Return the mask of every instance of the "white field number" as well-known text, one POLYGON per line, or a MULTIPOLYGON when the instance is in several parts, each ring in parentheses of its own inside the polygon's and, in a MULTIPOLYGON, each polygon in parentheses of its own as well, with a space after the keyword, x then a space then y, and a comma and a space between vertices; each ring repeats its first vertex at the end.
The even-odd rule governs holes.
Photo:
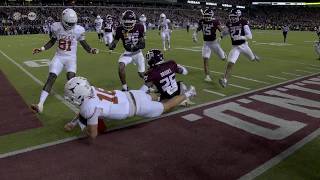
POLYGON ((40 59, 36 60, 32 60, 26 61, 23 63, 29 67, 35 68, 40 67, 44 67, 49 66, 50 62, 50 60, 48 59, 40 59))

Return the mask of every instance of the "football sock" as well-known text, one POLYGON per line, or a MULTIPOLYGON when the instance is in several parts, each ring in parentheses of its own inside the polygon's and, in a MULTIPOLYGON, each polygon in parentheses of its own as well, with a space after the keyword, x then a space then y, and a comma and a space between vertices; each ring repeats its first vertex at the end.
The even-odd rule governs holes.
POLYGON ((42 104, 43 105, 45 101, 49 94, 47 91, 42 90, 41 92, 39 104, 42 104))
POLYGON ((123 84, 122 87, 123 90, 128 90, 127 84, 123 84))

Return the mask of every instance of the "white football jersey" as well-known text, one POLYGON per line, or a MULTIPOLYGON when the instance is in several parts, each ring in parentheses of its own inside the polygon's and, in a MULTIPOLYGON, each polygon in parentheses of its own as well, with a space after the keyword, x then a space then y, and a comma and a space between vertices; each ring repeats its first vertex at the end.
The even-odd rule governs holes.
POLYGON ((172 22, 168 19, 163 20, 165 21, 160 22, 160 25, 161 31, 168 31, 169 29, 169 24, 172 22))
POLYGON ((78 25, 76 25, 71 29, 66 31, 61 22, 56 22, 52 24, 51 28, 53 37, 58 39, 57 40, 58 44, 56 52, 57 55, 68 56, 76 56, 77 50, 77 42, 85 39, 85 30, 82 26, 78 25))
POLYGON ((142 16, 140 16, 139 21, 144 24, 145 24, 147 19, 146 19, 145 15, 144 17, 142 16))
POLYGON ((86 99, 84 101, 80 107, 80 115, 86 119, 88 119, 88 120, 92 117, 94 113, 96 108, 98 109, 102 109, 102 114, 100 114, 99 118, 108 119, 123 119, 127 118, 130 114, 129 107, 130 105, 126 93, 118 90, 112 91, 107 91, 100 88, 92 87, 94 90, 94 96, 86 99))
POLYGON ((103 25, 103 19, 101 18, 99 19, 95 19, 94 24, 95 22, 95 29, 97 30, 101 30, 103 25))

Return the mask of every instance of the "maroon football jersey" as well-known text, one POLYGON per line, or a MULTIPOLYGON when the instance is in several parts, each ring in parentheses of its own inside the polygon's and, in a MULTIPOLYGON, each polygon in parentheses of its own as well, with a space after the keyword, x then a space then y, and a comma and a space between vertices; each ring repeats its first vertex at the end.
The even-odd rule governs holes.
POLYGON ((178 85, 175 78, 175 75, 178 71, 178 67, 175 61, 171 60, 170 60, 149 69, 145 74, 145 82, 152 82, 157 88, 161 95, 166 97, 171 96, 179 91, 178 85))
POLYGON ((246 20, 242 19, 238 20, 240 21, 234 23, 228 22, 227 22, 226 26, 228 27, 232 43, 232 45, 240 45, 246 42, 245 40, 233 40, 234 36, 245 36, 244 27, 244 26, 249 24, 248 23, 246 20))
POLYGON ((144 28, 142 24, 136 23, 133 29, 129 31, 125 30, 123 26, 122 25, 118 27, 117 27, 115 35, 115 40, 117 40, 121 39, 123 43, 123 45, 126 51, 133 52, 138 50, 140 49, 132 49, 132 46, 135 46, 138 42, 139 38, 145 37, 144 36, 144 28))
POLYGON ((197 31, 198 29, 198 31, 202 30, 203 34, 203 40, 206 41, 214 41, 216 38, 216 30, 218 30, 218 25, 219 27, 220 23, 218 20, 207 21, 203 19, 201 19, 198 24, 199 24, 197 31))

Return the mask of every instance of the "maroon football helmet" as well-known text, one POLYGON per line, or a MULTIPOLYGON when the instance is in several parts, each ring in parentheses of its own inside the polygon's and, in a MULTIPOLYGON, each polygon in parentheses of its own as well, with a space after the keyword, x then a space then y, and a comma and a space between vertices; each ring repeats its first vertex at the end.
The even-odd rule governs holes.
POLYGON ((126 10, 122 15, 122 24, 124 28, 124 29, 128 30, 132 30, 133 29, 135 25, 137 20, 136 21, 136 16, 134 12, 131 10, 126 10))

